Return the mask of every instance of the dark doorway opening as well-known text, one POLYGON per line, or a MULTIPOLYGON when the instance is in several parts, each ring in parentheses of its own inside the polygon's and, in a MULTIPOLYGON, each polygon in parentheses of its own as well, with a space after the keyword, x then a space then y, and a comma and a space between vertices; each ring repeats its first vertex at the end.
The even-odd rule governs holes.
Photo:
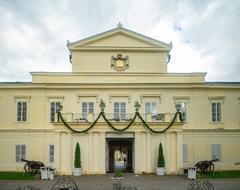
POLYGON ((133 168, 132 166, 133 160, 132 154, 133 146, 133 138, 124 138, 120 139, 116 138, 108 138, 107 140, 109 148, 109 171, 107 172, 114 172, 115 169, 121 170, 123 172, 132 172, 133 168))

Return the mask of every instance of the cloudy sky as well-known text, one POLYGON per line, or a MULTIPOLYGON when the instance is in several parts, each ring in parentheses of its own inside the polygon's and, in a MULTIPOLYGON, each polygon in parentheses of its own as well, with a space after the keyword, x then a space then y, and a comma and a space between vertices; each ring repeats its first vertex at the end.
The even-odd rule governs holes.
POLYGON ((71 66, 68 59, 69 54, 66 44, 67 39, 73 42, 89 36, 109 30, 116 27, 119 20, 125 28, 135 31, 167 43, 172 41, 173 47, 171 53, 172 59, 168 66, 169 72, 207 72, 206 81, 240 81, 240 0, 138 0, 45 0, 0 0, 0 81, 31 81, 30 71, 38 71, 71 72, 71 66))

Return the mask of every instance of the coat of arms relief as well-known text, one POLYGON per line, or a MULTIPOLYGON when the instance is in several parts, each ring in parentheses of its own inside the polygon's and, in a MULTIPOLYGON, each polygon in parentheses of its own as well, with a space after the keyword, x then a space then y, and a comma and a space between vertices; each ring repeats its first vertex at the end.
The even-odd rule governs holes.
POLYGON ((128 56, 123 57, 122 54, 117 54, 117 56, 116 57, 112 56, 111 59, 111 68, 112 68, 119 72, 124 71, 129 68, 129 60, 128 56))

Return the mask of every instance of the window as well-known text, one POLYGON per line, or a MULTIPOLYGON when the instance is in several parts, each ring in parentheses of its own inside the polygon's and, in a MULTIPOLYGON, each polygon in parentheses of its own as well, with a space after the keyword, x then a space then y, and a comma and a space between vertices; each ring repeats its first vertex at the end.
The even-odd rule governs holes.
POLYGON ((88 112, 89 113, 94 113, 94 103, 92 102, 82 102, 82 110, 83 118, 86 119, 87 119, 88 112))
POLYGON ((157 102, 145 102, 145 113, 151 113, 156 114, 157 112, 157 102))
POLYGON ((23 101, 25 102, 17 102, 17 121, 22 122, 28 121, 27 120, 27 102, 23 101))
POLYGON ((26 145, 16 145, 16 161, 17 163, 21 162, 21 159, 25 159, 26 155, 26 145))
POLYGON ((221 144, 212 144, 211 146, 211 150, 212 156, 211 154, 212 159, 218 159, 218 161, 221 161, 221 144))
POLYGON ((124 102, 114 102, 114 119, 125 119, 126 117, 126 103, 124 102))
POLYGON ((188 162, 188 144, 183 144, 183 162, 186 162, 184 163, 188 162))
POLYGON ((212 122, 221 122, 222 121, 221 114, 221 103, 219 102, 212 102, 212 122))
POLYGON ((187 120, 187 107, 186 102, 179 102, 179 103, 181 107, 180 106, 180 111, 182 116, 182 120, 185 121, 187 120))
POLYGON ((150 113, 153 115, 156 115, 157 113, 157 102, 145 102, 145 119, 147 119, 147 114, 150 113))
POLYGON ((49 145, 49 163, 53 163, 54 161, 54 145, 49 145))
POLYGON ((54 122, 55 121, 55 117, 57 110, 57 106, 58 102, 51 102, 50 105, 50 122, 54 122))

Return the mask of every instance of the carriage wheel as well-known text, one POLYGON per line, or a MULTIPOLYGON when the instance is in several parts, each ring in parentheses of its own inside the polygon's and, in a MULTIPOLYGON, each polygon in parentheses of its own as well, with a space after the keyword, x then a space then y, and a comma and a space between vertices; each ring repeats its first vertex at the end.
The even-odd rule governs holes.
POLYGON ((202 173, 206 173, 206 168, 203 166, 202 166, 199 168, 202 173))
POLYGON ((199 190, 200 188, 199 181, 197 180, 193 180, 195 181, 190 181, 187 187, 187 190, 199 190))
POLYGON ((28 163, 29 162, 25 163, 24 168, 25 172, 28 173, 29 173, 29 167, 28 163))
POLYGON ((211 163, 211 165, 209 167, 209 172, 214 172, 215 167, 213 163, 211 163))
POLYGON ((213 184, 206 180, 204 180, 201 182, 201 186, 203 190, 214 190, 214 188, 213 184))

